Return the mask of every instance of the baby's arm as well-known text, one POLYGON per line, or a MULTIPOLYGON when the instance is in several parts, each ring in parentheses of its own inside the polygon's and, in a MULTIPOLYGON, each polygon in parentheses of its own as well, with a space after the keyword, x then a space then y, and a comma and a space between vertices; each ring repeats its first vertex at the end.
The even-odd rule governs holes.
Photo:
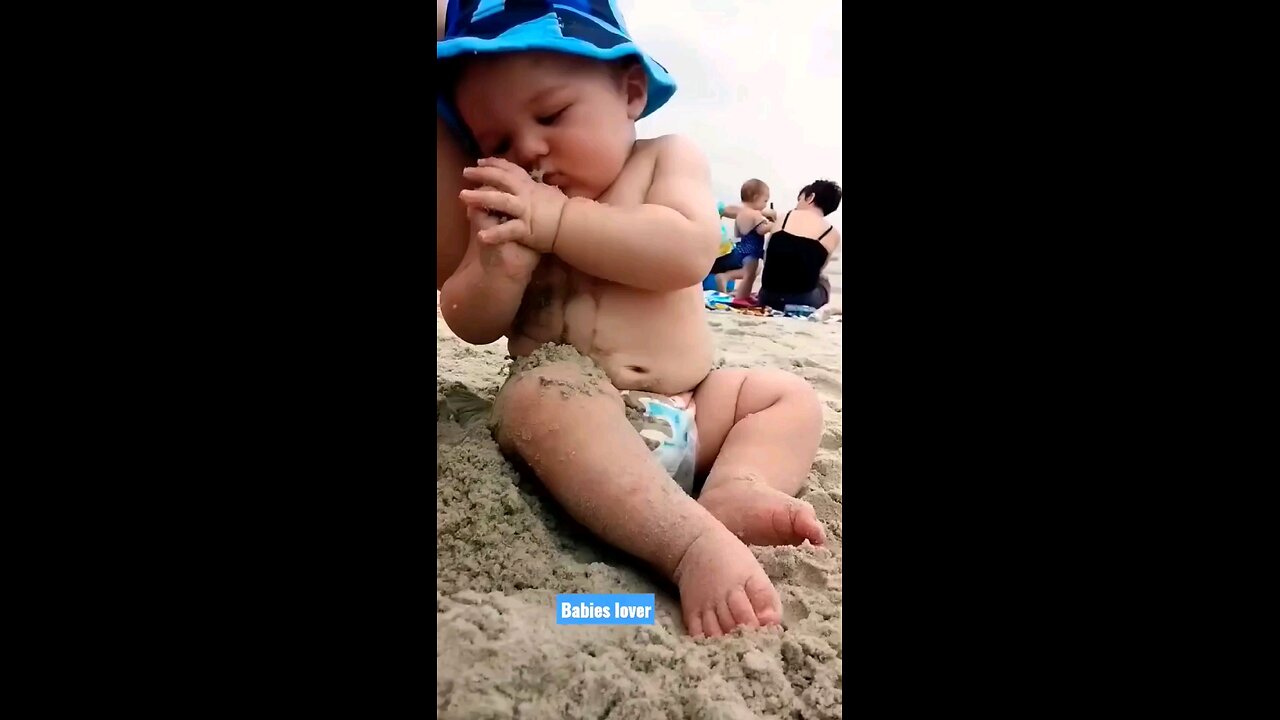
MULTIPOLYGON (((738 205, 725 205, 720 212, 720 216, 724 218, 736 219, 740 212, 744 211, 744 206, 738 205)), ((774 209, 771 206, 760 211, 761 215, 772 221, 776 221, 777 215, 774 209)))
POLYGON ((762 236, 770 232, 774 229, 773 223, 769 221, 762 212, 749 208, 743 208, 737 216, 735 223, 735 235, 742 236, 754 230, 762 236))
POLYGON ((534 269, 540 259, 540 254, 516 243, 505 243, 501 246, 487 246, 477 236, 480 230, 499 225, 500 220, 482 211, 473 210, 468 212, 471 223, 470 239, 464 256, 457 270, 445 283, 441 291, 440 303, 441 313, 450 329, 464 341, 474 344, 488 344, 507 334, 513 322, 534 269))
POLYGON ((653 179, 643 205, 632 207, 609 206, 582 198, 570 198, 565 205, 551 251, 568 264, 589 275, 638 288, 659 291, 675 290, 699 284, 715 261, 720 242, 720 231, 706 158, 689 140, 669 135, 659 141, 653 179))

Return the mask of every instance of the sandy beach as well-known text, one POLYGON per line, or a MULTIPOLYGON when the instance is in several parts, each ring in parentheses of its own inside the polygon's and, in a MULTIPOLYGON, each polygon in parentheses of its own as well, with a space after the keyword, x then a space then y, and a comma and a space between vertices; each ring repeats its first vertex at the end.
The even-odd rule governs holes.
MULTIPOLYGON (((809 380, 822 399, 826 430, 803 497, 811 503, 828 531, 826 547, 753 547, 784 601, 784 626, 695 641, 685 634, 673 585, 595 538, 568 517, 533 479, 522 477, 499 452, 483 420, 506 375, 506 340, 483 346, 467 346, 448 329, 437 310, 437 673, 437 716, 444 718, 842 718, 842 414, 841 322, 818 323, 796 318, 757 318, 726 312, 706 312, 717 340, 720 366, 781 368, 809 380), (658 621, 650 627, 556 626, 553 605, 557 593, 655 593, 658 621)), ((843 277, 837 258, 828 268, 835 299, 839 300, 843 277)))

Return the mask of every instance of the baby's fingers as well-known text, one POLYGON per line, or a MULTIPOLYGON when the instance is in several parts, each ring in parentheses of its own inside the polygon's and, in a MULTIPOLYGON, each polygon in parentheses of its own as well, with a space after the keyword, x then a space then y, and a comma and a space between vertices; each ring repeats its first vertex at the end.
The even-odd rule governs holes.
POLYGON ((528 238, 530 234, 528 225, 523 220, 512 219, 496 227, 483 230, 478 233, 477 238, 483 242, 491 244, 497 244, 505 242, 520 242, 528 238))
POLYGON ((523 203, 513 195, 495 190, 462 190, 460 194, 461 199, 470 207, 481 207, 513 217, 524 215, 523 203))
POLYGON ((474 207, 468 206, 466 212, 468 220, 472 225, 477 226, 482 229, 491 226, 495 226, 502 221, 496 217, 490 214, 482 207, 474 207))
POLYGON ((528 177, 528 172, 511 161, 498 157, 491 157, 487 158, 482 158, 477 161, 478 166, 500 169, 520 177, 528 177))
MULTIPOLYGON (((467 167, 463 169, 464 178, 479 185, 487 185, 508 192, 515 192, 516 188, 515 183, 519 176, 515 176, 507 170, 491 166, 482 167, 467 167)), ((522 176, 527 177, 527 173, 522 176)))

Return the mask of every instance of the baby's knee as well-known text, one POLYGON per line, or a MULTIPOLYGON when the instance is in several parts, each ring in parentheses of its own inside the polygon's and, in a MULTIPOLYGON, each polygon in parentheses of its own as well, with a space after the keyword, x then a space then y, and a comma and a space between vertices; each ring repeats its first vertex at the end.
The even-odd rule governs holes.
POLYGON ((513 373, 499 393, 499 398, 507 407, 504 411, 518 414, 544 407, 547 403, 568 402, 580 395, 592 395, 602 391, 598 379, 585 373, 582 368, 572 363, 552 363, 513 373))
POLYGON ((515 372, 507 381, 496 398, 494 412, 494 429, 500 445, 508 445, 512 432, 521 432, 528 439, 546 429, 556 427, 574 412, 574 406, 583 402, 613 402, 622 412, 622 400, 612 385, 598 374, 586 372, 580 364, 571 362, 555 362, 515 372))
POLYGON ((747 371, 746 381, 755 384, 759 387, 765 387, 782 397, 799 398, 812 398, 817 401, 817 393, 807 380, 790 372, 774 368, 755 368, 747 371))
POLYGON ((808 415, 821 419, 821 401, 816 391, 808 381, 801 377, 785 371, 771 368, 751 369, 746 382, 755 385, 755 392, 776 396, 776 403, 783 403, 799 408, 808 415))

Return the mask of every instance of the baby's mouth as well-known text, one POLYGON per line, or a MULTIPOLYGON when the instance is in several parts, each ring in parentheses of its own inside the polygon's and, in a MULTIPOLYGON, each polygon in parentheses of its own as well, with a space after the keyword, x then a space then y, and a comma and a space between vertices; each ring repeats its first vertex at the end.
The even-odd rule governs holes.
POLYGON ((541 168, 536 168, 530 172, 530 177, 536 182, 560 187, 564 180, 563 176, 556 172, 548 172, 541 168))

